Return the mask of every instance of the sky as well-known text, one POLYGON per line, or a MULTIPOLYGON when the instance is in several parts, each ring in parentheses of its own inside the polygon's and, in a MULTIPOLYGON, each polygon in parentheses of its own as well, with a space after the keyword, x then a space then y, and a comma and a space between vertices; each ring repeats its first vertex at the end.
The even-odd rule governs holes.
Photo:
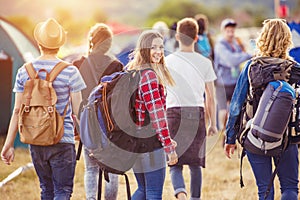
POLYGON ((8 16, 13 15, 30 16, 34 20, 38 21, 43 20, 49 17, 55 17, 55 11, 60 8, 62 8, 70 11, 75 19, 79 19, 83 17, 87 18, 96 12, 102 11, 112 20, 121 21, 126 22, 131 21, 135 23, 139 23, 154 9, 160 4, 161 0, 0 0, 0 15, 4 16, 8 16))

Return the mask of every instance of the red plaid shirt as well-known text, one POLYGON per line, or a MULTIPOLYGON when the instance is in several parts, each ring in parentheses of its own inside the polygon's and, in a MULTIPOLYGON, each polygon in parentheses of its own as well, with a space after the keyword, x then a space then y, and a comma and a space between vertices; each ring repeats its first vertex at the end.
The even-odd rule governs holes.
POLYGON ((150 70, 145 70, 142 74, 135 106, 136 110, 137 118, 137 125, 141 127, 144 123, 146 109, 149 113, 152 125, 156 132, 159 140, 162 144, 166 153, 171 153, 176 149, 171 142, 171 140, 167 123, 166 112, 166 108, 165 104, 166 102, 166 97, 164 93, 164 89, 162 85, 159 85, 157 76, 154 71, 150 70))

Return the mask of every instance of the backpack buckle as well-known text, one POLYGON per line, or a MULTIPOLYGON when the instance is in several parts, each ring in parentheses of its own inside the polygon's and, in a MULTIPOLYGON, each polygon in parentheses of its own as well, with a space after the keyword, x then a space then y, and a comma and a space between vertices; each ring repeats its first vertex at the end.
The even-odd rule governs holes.
POLYGON ((49 106, 48 108, 48 112, 51 113, 53 113, 54 110, 52 106, 49 106))
POLYGON ((25 106, 24 108, 24 112, 29 112, 30 108, 29 110, 29 106, 25 106))

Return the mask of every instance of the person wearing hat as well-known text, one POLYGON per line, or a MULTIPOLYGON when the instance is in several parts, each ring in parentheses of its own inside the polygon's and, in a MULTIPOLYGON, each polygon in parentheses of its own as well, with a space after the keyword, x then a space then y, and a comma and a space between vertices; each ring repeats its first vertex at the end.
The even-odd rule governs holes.
MULTIPOLYGON (((65 200, 70 199, 73 191, 73 183, 75 171, 76 159, 73 121, 70 114, 74 113, 77 114, 79 109, 79 105, 82 99, 81 92, 86 86, 77 68, 73 65, 69 65, 59 74, 53 82, 53 88, 55 89, 57 97, 56 110, 62 115, 67 104, 68 105, 64 122, 64 135, 58 143, 53 145, 47 146, 30 145, 30 151, 35 170, 39 179, 41 191, 41 199, 48 199, 65 200)), ((62 61, 56 56, 59 50, 66 40, 66 33, 61 25, 55 19, 51 18, 43 22, 37 24, 34 30, 34 37, 39 47, 41 55, 31 63, 36 71, 43 69, 49 72, 53 69, 56 64, 62 61)), ((15 93, 15 100, 14 107, 5 143, 1 152, 1 157, 4 162, 9 165, 14 161, 14 142, 18 129, 18 115, 21 105, 25 82, 30 79, 24 65, 17 72, 15 84, 13 90, 15 93)), ((46 73, 39 73, 40 79, 45 79, 46 73)))
POLYGON ((214 67, 217 77, 217 79, 215 83, 216 87, 216 93, 218 113, 218 120, 219 130, 223 131, 226 119, 228 107, 230 101, 235 87, 236 82, 240 73, 240 64, 247 60, 252 56, 246 52, 245 52, 244 48, 239 39, 235 36, 235 32, 237 24, 235 20, 229 18, 225 18, 221 23, 220 30, 221 28, 222 36, 216 43, 214 49, 214 67))

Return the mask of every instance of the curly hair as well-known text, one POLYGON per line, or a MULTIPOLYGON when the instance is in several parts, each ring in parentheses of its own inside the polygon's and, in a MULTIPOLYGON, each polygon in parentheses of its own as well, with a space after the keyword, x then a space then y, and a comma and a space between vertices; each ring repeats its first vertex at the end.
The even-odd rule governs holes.
POLYGON ((283 19, 268 19, 263 22, 263 27, 261 32, 258 38, 257 39, 256 44, 258 52, 257 52, 259 56, 276 57, 276 58, 289 59, 289 54, 288 52, 290 47, 292 47, 292 36, 289 28, 285 20, 283 19))

